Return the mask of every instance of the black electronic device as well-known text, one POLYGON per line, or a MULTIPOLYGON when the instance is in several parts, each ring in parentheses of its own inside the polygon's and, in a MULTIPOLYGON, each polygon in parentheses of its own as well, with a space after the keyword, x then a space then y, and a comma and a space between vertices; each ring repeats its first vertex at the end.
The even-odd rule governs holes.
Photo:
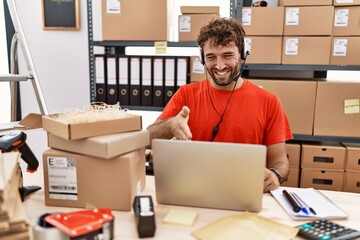
POLYGON ((133 204, 133 208, 136 219, 137 228, 138 234, 140 238, 153 237, 155 233, 156 228, 155 221, 155 214, 153 202, 151 196, 135 196, 133 204))
POLYGON ((306 223, 298 226, 299 230, 298 235, 306 239, 311 240, 346 240, 355 238, 360 237, 360 231, 354 229, 348 228, 344 226, 325 219, 321 219, 306 223))
POLYGON ((255 7, 267 7, 268 4, 267 1, 257 1, 251 4, 253 5, 250 6, 255 7))

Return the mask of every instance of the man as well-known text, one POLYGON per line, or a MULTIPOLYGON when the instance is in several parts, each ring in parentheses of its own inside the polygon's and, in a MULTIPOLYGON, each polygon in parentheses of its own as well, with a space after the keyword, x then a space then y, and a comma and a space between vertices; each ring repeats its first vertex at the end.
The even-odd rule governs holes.
POLYGON ((200 47, 204 66, 209 78, 200 82, 182 86, 174 95, 168 103, 163 112, 155 122, 147 128, 150 133, 150 138, 173 138, 187 140, 213 141, 258 144, 267 145, 267 168, 265 172, 264 193, 277 188, 288 177, 289 166, 285 146, 285 141, 293 138, 288 120, 277 96, 258 87, 242 77, 241 65, 246 59, 247 54, 244 53, 244 41, 245 33, 240 23, 234 19, 219 18, 212 21, 205 26, 201 28, 197 41, 200 47))

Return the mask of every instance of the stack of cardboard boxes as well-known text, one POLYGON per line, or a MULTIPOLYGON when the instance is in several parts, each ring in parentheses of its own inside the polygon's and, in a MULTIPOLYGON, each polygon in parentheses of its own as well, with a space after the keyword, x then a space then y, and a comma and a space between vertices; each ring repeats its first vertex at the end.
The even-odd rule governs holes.
POLYGON ((48 144, 50 148, 43 153, 45 200, 45 205, 86 208, 109 208, 122 211, 130 211, 134 197, 142 191, 145 186, 145 148, 149 143, 149 135, 147 131, 141 129, 141 116, 131 115, 129 117, 121 119, 99 121, 88 123, 69 124, 61 122, 49 116, 43 116, 43 129, 48 132, 48 144))
POLYGON ((360 193, 360 144, 352 143, 343 143, 346 149, 345 173, 344 184, 344 191, 360 193))

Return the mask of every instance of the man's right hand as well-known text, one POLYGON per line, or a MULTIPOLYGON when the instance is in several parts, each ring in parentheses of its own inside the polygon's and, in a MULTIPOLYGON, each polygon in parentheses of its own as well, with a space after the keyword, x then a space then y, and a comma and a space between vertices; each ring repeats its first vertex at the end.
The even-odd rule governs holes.
POLYGON ((188 125, 190 110, 187 106, 183 106, 182 110, 174 117, 171 119, 171 123, 170 125, 171 131, 175 138, 179 140, 189 140, 192 138, 192 134, 188 125))

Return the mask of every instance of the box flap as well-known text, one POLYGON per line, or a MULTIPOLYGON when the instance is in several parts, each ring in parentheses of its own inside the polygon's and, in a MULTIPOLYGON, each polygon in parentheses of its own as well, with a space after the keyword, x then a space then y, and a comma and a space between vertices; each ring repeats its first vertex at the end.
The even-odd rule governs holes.
POLYGON ((20 125, 25 127, 25 129, 33 129, 42 128, 42 115, 40 114, 35 113, 31 113, 29 114, 19 122, 20 125))
POLYGON ((217 6, 181 6, 181 13, 184 14, 206 14, 219 13, 219 7, 217 6))

